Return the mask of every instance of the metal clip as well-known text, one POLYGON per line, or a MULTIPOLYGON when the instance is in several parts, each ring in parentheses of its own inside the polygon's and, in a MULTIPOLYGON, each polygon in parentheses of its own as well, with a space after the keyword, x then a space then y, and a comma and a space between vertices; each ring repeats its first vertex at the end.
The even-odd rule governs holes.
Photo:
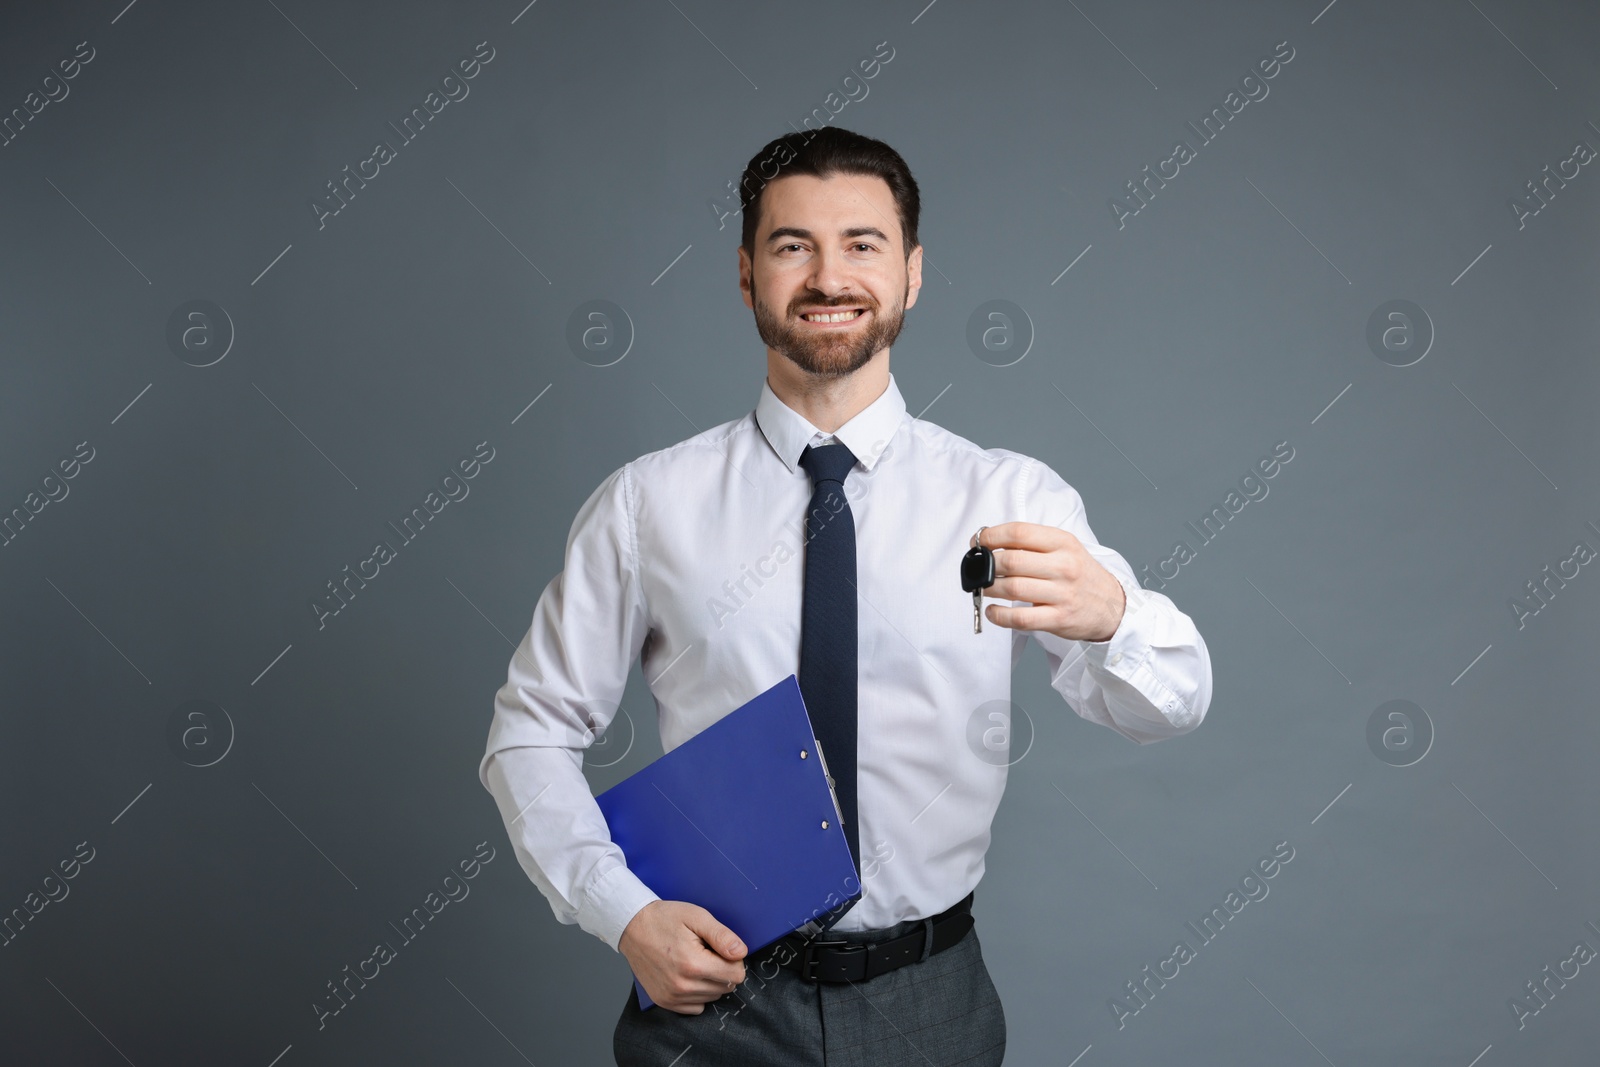
POLYGON ((844 825, 844 820, 835 787, 835 780, 828 771, 827 761, 821 747, 820 742, 816 742, 816 749, 819 761, 823 770, 833 802, 840 826, 844 825))

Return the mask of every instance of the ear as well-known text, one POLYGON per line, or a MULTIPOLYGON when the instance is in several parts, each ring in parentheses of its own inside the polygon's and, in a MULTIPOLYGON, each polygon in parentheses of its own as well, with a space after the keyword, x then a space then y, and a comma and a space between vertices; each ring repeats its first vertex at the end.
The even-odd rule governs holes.
POLYGON ((737 249, 739 268, 739 285, 743 300, 747 308, 753 309, 753 298, 751 290, 751 284, 753 265, 748 254, 741 244, 737 249))
POLYGON ((905 307, 908 309, 915 305, 922 283, 922 270, 923 248, 920 244, 913 249, 907 263, 907 270, 908 290, 905 307))

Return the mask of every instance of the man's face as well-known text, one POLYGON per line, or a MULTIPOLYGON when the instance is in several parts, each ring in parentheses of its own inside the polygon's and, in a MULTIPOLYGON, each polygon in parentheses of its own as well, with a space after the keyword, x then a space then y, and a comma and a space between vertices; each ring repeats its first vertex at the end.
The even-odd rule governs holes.
POLYGON ((777 178, 764 188, 753 260, 740 248, 740 283, 746 305, 754 310, 759 336, 767 346, 809 373, 825 378, 850 375, 894 342, 902 327, 905 310, 914 304, 921 285, 921 246, 906 260, 895 201, 887 183, 873 175, 837 174, 821 179, 806 174, 777 178), (810 314, 846 313, 843 321, 811 321, 810 314))

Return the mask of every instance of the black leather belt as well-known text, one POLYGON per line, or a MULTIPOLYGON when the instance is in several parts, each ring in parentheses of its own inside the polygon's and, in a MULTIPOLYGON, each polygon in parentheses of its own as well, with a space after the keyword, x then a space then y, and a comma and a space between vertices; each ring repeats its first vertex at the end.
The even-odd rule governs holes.
POLYGON ((797 934, 789 934, 773 943, 774 960, 809 982, 848 982, 864 981, 913 962, 918 962, 957 944, 975 924, 970 911, 973 893, 967 896, 939 915, 922 920, 921 926, 902 936, 875 942, 856 942, 829 938, 806 939, 797 934))

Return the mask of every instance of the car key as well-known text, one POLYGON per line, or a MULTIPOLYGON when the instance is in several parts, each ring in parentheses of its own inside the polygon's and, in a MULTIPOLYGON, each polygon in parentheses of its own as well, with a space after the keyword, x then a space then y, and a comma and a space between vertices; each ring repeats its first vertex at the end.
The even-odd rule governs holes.
POLYGON ((979 543, 965 554, 961 561, 961 581, 963 591, 972 592, 974 608, 974 633, 981 633, 982 611, 982 591, 994 584, 996 577, 994 556, 992 551, 981 544, 981 533, 987 527, 980 527, 978 534, 979 543))

